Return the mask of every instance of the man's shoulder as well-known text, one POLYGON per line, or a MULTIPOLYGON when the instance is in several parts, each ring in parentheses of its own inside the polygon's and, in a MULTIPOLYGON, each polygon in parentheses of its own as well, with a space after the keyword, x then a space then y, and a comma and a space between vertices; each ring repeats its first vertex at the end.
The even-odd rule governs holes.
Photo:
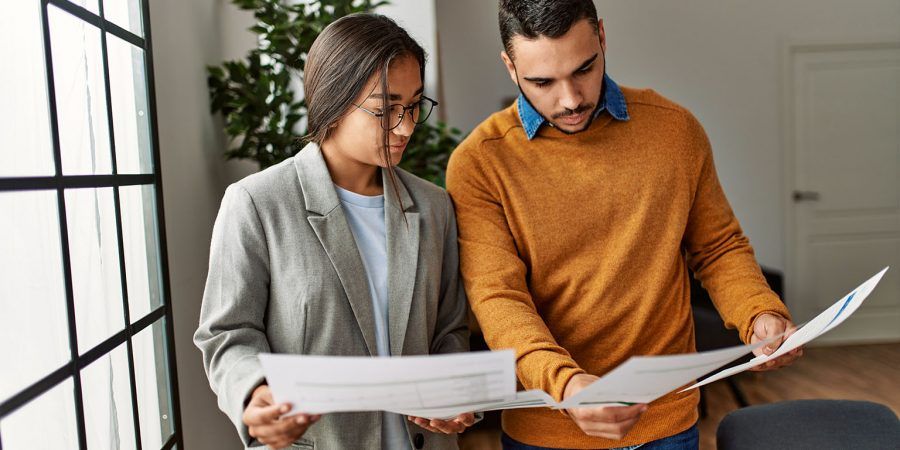
POLYGON ((705 136, 702 126, 692 112, 685 107, 649 88, 641 89, 626 87, 621 87, 622 91, 625 97, 630 116, 638 122, 649 124, 654 127, 662 127, 692 136, 705 136))
POLYGON ((525 133, 514 104, 502 110, 495 112, 475 127, 472 131, 457 147, 451 155, 451 159, 470 158, 477 157, 485 152, 493 152, 493 148, 497 145, 502 145, 502 141, 512 133, 525 133))
POLYGON ((655 131, 658 138, 666 140, 670 144, 666 148, 672 151, 668 154, 677 154, 673 149, 682 149, 685 157, 696 160, 701 160, 707 157, 711 151, 707 135, 698 119, 685 107, 665 97, 652 89, 639 89, 622 87, 622 91, 625 96, 630 115, 635 123, 640 123, 639 129, 644 130, 650 129, 655 131), (673 145, 680 141, 683 145, 673 145))
POLYGON ((690 114, 686 108, 670 99, 662 95, 653 89, 649 88, 637 88, 620 86, 629 109, 632 110, 654 110, 658 112, 669 112, 681 115, 690 114))

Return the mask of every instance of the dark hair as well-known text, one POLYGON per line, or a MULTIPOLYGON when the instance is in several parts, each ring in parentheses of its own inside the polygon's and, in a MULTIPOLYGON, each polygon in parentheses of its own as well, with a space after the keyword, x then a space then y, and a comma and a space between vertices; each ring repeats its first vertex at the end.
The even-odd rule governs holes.
MULTIPOLYGON (((418 61, 423 82, 426 56, 422 47, 401 27, 385 16, 369 13, 357 13, 342 17, 326 27, 314 41, 307 55, 303 80, 308 122, 307 133, 304 140, 320 144, 329 137, 334 124, 347 113, 373 74, 379 73, 384 105, 389 104, 388 67, 394 59, 401 56, 410 55, 418 61)), ((382 158, 390 165, 389 133, 385 130, 382 134, 382 158)), ((382 118, 384 126, 391 119, 386 113, 382 118)), ((393 170, 389 170, 391 182, 396 186, 393 170)))
POLYGON ((507 54, 512 57, 513 53, 511 43, 513 37, 519 35, 529 39, 536 39, 540 37, 557 38, 567 33, 576 22, 587 19, 596 27, 598 23, 598 18, 595 6, 592 0, 499 0, 499 24, 502 43, 507 54))

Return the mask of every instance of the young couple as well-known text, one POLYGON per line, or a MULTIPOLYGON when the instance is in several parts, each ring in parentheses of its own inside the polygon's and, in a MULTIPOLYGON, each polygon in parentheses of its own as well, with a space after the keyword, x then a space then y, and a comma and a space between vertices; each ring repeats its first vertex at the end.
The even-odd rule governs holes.
MULTIPOLYGON (((704 283, 727 325, 749 343, 792 329, 788 311, 767 285, 717 180, 708 139, 690 112, 652 91, 620 87, 606 74, 605 31, 591 0, 500 0, 499 24, 504 48, 501 57, 520 92, 517 102, 481 123, 453 153, 446 176, 449 193, 396 167, 412 134, 438 104, 424 93, 425 52, 401 27, 382 15, 358 14, 341 18, 322 31, 310 50, 303 79, 308 113, 308 145, 294 157, 228 187, 213 232, 208 276, 196 341, 221 409, 234 421, 245 445, 321 449, 456 449, 456 435, 476 421, 471 412, 446 421, 377 412, 285 415, 291 405, 275 404, 256 355, 262 352, 316 355, 383 356, 439 354, 468 351, 467 298, 491 348, 516 350, 518 380, 525 389, 543 389, 561 401, 632 356, 694 352, 688 268, 704 283)), ((529 409, 504 411, 502 446, 507 449, 581 448, 697 448, 697 390, 670 394, 650 404, 568 410, 529 409)), ((801 353, 797 350, 761 369, 768 370, 788 364, 801 353)), ((780 341, 761 351, 772 353, 780 341)))

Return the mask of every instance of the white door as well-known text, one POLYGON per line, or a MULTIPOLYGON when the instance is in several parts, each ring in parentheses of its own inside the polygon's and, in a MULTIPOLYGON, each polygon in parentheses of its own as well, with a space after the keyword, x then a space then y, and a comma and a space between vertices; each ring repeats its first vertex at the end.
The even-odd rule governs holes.
POLYGON ((785 143, 787 158, 787 187, 790 191, 788 211, 788 264, 786 300, 798 322, 808 320, 885 266, 892 267, 875 291, 851 319, 820 339, 820 343, 900 341, 900 41, 866 44, 808 45, 792 46, 785 52, 785 143))

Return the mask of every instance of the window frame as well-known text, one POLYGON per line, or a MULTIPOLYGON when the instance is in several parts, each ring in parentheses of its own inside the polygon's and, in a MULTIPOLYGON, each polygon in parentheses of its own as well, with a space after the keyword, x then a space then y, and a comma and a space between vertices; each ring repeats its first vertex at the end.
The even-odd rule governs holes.
MULTIPOLYGON (((94 13, 68 0, 33 0, 40 2, 40 11, 48 104, 48 111, 55 175, 48 176, 0 177, 0 193, 19 191, 56 191, 70 356, 69 362, 0 403, 0 420, 71 378, 74 386, 74 402, 79 449, 88 449, 81 378, 83 369, 125 343, 127 351, 132 414, 137 449, 142 450, 139 406, 135 376, 135 364, 132 338, 162 320, 163 335, 154 334, 156 367, 159 381, 168 383, 168 406, 170 410, 173 433, 162 445, 161 450, 184 447, 177 380, 173 318, 170 289, 157 123, 152 48, 148 0, 139 0, 143 38, 106 19, 104 13, 104 0, 98 0, 98 14, 94 13), (112 174, 96 175, 63 175, 56 93, 54 82, 48 9, 51 5, 100 30, 107 115, 111 156, 112 174), (125 328, 80 355, 78 350, 73 281, 66 210, 65 191, 79 188, 112 188, 113 192, 121 287, 125 328), (150 128, 149 150, 152 163, 152 174, 119 174, 117 169, 107 35, 112 35, 142 50, 147 98, 147 111, 150 128), (154 188, 155 227, 146 229, 145 237, 155 232, 154 240, 158 259, 160 299, 162 304, 132 324, 129 307, 120 193, 119 188, 128 186, 145 186, 154 188)), ((0 433, 0 450, 4 447, 0 433)))

